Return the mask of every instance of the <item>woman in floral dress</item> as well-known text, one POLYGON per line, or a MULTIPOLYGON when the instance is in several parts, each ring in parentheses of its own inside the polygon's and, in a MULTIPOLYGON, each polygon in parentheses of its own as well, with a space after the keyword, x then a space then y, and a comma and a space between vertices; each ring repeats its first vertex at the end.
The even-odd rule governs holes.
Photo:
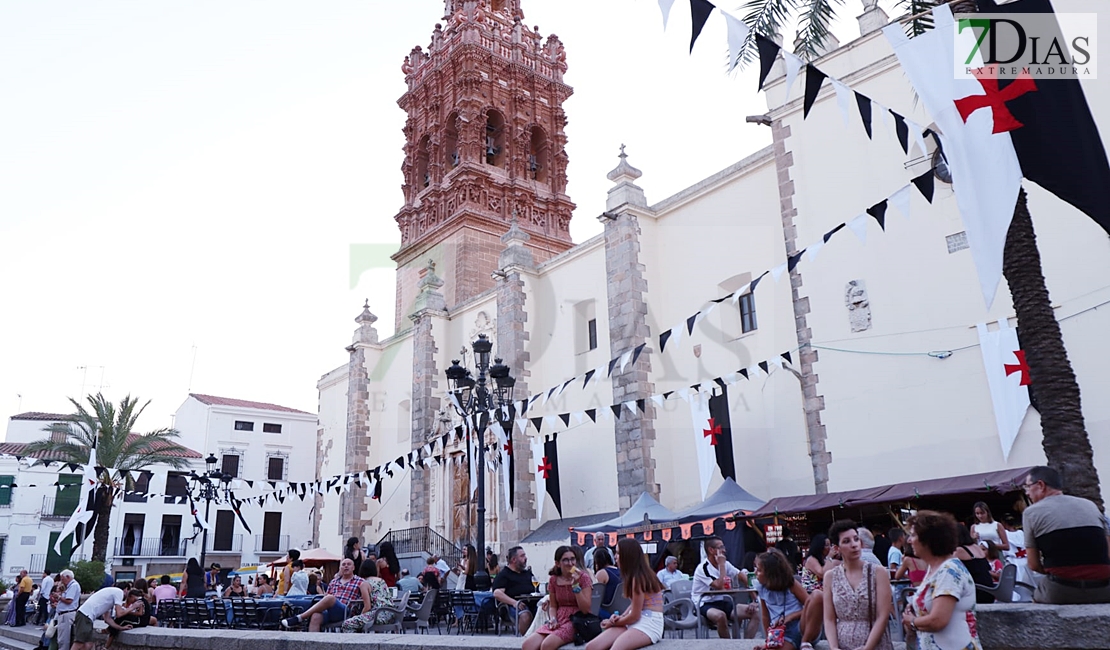
POLYGON ((888 631, 888 623, 892 608, 892 596, 888 571, 862 560, 862 546, 855 522, 847 520, 835 521, 829 532, 829 538, 838 548, 843 563, 824 573, 824 628, 831 649, 892 650, 893 646, 888 631))
POLYGON ((363 580, 360 589, 365 596, 368 591, 372 609, 354 617, 344 620, 341 626, 342 632, 361 632, 366 627, 375 624, 386 624, 394 621, 394 614, 390 612, 378 612, 375 622, 371 622, 370 617, 373 611, 380 607, 392 605, 392 601, 390 589, 384 580, 378 576, 378 569, 375 560, 365 560, 360 567, 358 574, 363 580))
POLYGON ((927 563, 928 573, 903 614, 903 622, 910 632, 909 636, 916 635, 918 650, 983 650, 978 637, 975 610, 976 587, 970 573, 954 555, 958 540, 957 523, 950 514, 921 510, 910 521, 910 541, 917 556, 927 563))
POLYGON ((570 617, 576 612, 589 613, 591 604, 591 589, 592 581, 588 572, 581 570, 577 564, 574 550, 568 546, 560 546, 555 553, 556 566, 551 570, 548 586, 550 620, 522 642, 522 650, 554 650, 566 644, 574 641, 575 633, 570 617))

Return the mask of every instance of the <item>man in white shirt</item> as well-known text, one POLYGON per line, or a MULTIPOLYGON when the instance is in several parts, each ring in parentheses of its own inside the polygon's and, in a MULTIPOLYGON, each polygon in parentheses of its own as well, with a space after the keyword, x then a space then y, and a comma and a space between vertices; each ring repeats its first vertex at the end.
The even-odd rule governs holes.
POLYGON ((594 570, 594 554, 597 549, 602 548, 606 548, 606 533, 595 533, 593 537, 594 546, 585 551, 583 559, 587 569, 594 570))
POLYGON ((103 620, 110 627, 120 631, 131 629, 130 625, 120 626, 114 619, 129 615, 140 615, 143 609, 142 592, 133 588, 126 594, 118 587, 106 587, 95 592, 78 608, 73 625, 71 650, 92 650, 95 646, 93 623, 98 618, 103 620))
POLYGON ((441 576, 447 577, 445 575, 451 571, 451 569, 445 561, 439 556, 433 556, 434 564, 439 571, 441 576))
POLYGON ((48 620, 49 612, 49 599, 53 589, 54 584, 54 580, 49 572, 44 571, 40 584, 39 597, 37 603, 37 611, 36 624, 43 625, 48 620))
POLYGON ((663 585, 665 589, 670 589, 672 583, 681 580, 686 580, 690 577, 678 570, 678 559, 674 556, 670 556, 666 558, 665 567, 657 573, 657 577, 663 585))
POLYGON ((729 619, 733 617, 750 620, 744 635, 748 638, 754 638, 759 628, 759 608, 745 604, 738 604, 731 609, 729 594, 705 594, 709 591, 748 588, 748 580, 737 568, 727 561, 727 554, 723 541, 717 537, 710 537, 704 540, 704 549, 707 560, 701 563, 694 572, 691 596, 700 614, 716 627, 720 638, 730 638, 729 629, 729 619))
POLYGON ((61 572, 59 579, 64 589, 57 604, 55 619, 57 626, 56 636, 59 650, 70 650, 72 629, 77 610, 80 605, 81 586, 74 578, 72 570, 66 569, 61 572))

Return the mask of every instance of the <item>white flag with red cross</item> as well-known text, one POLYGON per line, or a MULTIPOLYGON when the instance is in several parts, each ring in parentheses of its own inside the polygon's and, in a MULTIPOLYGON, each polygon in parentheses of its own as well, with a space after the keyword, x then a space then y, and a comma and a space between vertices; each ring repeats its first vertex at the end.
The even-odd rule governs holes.
POLYGON ((977 325, 984 364, 1003 455, 1007 459, 1029 407, 1030 401, 1028 386, 1031 382, 1029 367, 1026 362, 1024 351, 1020 349, 1017 332, 1002 319, 997 330, 990 332, 984 322, 977 325))

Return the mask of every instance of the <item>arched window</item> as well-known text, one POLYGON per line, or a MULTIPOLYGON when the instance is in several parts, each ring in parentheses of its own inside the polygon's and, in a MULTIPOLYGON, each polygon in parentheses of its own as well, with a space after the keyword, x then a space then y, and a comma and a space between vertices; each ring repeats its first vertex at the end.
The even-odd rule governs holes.
POLYGON ((447 119, 443 138, 444 146, 443 150, 445 158, 444 161, 445 167, 448 171, 458 166, 460 162, 460 155, 458 147, 458 132, 457 125, 458 115, 452 112, 447 119))
POLYGON ((549 170, 550 164, 549 149, 546 136, 542 128, 536 126, 532 128, 527 161, 527 171, 528 177, 540 183, 547 184, 549 180, 549 170))
POLYGON ((424 136, 418 143, 415 164, 416 177, 413 184, 417 189, 417 193, 430 186, 431 182, 429 167, 430 145, 430 140, 428 136, 424 136))
POLYGON ((486 126, 484 158, 487 164, 497 167, 504 168, 507 157, 506 145, 506 126, 504 117, 497 111, 491 109, 488 113, 486 126))

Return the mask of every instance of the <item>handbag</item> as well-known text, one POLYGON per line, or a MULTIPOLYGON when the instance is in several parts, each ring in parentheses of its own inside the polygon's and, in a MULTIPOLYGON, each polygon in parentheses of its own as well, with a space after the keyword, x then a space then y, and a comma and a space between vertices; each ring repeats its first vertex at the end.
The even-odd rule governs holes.
MULTIPOLYGON (((765 643, 765 647, 772 649, 782 648, 785 644, 785 638, 786 626, 785 622, 786 596, 784 593, 782 607, 783 605, 783 615, 767 628, 765 643)), ((767 602, 768 611, 770 612, 770 603, 767 602)))
MULTIPOLYGON (((868 582, 868 607, 869 617, 868 619, 869 625, 873 626, 876 618, 876 612, 873 600, 874 578, 873 569, 870 563, 865 563, 866 569, 866 578, 868 582)), ((891 648, 889 623, 885 628, 879 643, 878 648, 891 648)))
POLYGON ((592 640, 602 633, 600 617, 596 615, 579 611, 571 615, 571 620, 575 633, 575 645, 581 645, 592 640))

